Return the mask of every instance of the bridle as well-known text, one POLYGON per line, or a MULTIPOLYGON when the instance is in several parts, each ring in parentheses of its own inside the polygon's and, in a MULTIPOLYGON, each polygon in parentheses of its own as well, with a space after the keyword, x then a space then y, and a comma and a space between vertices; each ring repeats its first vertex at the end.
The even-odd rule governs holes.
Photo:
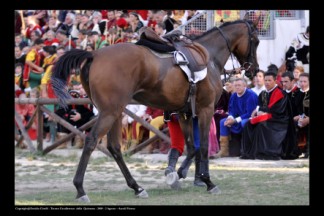
MULTIPOLYGON (((258 30, 256 28, 253 32, 252 29, 252 28, 249 22, 245 20, 240 21, 244 23, 247 25, 248 31, 248 36, 249 38, 248 43, 247 56, 247 61, 242 63, 240 69, 240 70, 244 70, 246 74, 246 72, 250 72, 251 66, 253 65, 252 60, 255 57, 252 51, 253 48, 255 48, 254 45, 255 47, 254 43, 252 43, 253 38, 252 35, 253 34, 258 30)), ((226 42, 227 47, 230 53, 231 58, 233 67, 233 71, 236 71, 234 66, 234 62, 232 53, 230 47, 229 41, 222 29, 218 27, 216 27, 219 31, 226 42)), ((224 73, 225 78, 225 82, 227 81, 226 78, 226 73, 224 73)), ((258 71, 258 68, 255 68, 255 71, 258 71)))
MULTIPOLYGON (((252 53, 252 48, 253 50, 255 45, 256 44, 252 43, 253 38, 253 34, 258 32, 256 27, 254 31, 253 32, 251 26, 249 22, 245 20, 242 21, 247 25, 248 29, 249 39, 248 47, 249 45, 248 52, 248 56, 247 60, 249 61, 243 63, 241 69, 245 70, 246 72, 250 70, 252 65, 253 65, 252 60, 254 58, 255 58, 253 51, 252 53)), ((259 71, 258 70, 258 68, 255 68, 255 72, 259 71)))

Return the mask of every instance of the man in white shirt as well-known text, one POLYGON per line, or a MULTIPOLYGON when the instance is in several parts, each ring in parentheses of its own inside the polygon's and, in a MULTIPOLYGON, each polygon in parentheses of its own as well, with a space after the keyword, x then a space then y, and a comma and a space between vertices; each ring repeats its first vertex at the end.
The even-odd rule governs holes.
POLYGON ((266 90, 264 83, 264 71, 260 70, 256 73, 256 74, 254 78, 255 80, 254 85, 256 85, 252 88, 250 89, 253 91, 258 95, 264 90, 266 90))

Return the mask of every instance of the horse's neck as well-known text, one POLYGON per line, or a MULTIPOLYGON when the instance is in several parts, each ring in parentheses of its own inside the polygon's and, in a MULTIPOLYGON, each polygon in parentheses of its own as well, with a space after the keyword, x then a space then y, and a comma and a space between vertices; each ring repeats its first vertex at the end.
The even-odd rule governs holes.
MULTIPOLYGON (((210 56, 210 60, 213 61, 213 62, 215 66, 219 66, 219 69, 222 69, 225 65, 232 51, 232 50, 229 50, 229 49, 226 42, 224 37, 223 37, 219 31, 215 31, 209 34, 211 35, 207 38, 207 37, 197 39, 196 42, 197 42, 204 46, 208 51, 210 56)), ((233 44, 232 43, 231 39, 227 36, 228 38, 229 45, 233 44)), ((230 49, 232 49, 232 47, 230 47, 230 49)))

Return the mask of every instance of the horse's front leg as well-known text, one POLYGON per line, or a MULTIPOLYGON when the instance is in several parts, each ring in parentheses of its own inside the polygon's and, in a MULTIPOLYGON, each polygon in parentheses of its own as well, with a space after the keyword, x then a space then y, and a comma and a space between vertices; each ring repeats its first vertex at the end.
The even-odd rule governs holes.
POLYGON ((122 118, 120 118, 116 120, 111 129, 108 133, 107 140, 107 146, 109 151, 115 160, 124 176, 128 186, 134 190, 136 196, 140 198, 147 198, 148 196, 147 192, 141 187, 140 187, 130 173, 128 168, 123 159, 120 146, 122 134, 121 119, 122 118))
POLYGON ((77 193, 76 200, 82 202, 90 202, 90 200, 86 194, 83 187, 83 184, 85 172, 91 155, 95 148, 97 144, 98 138, 99 136, 103 136, 111 126, 115 119, 111 116, 103 114, 105 113, 100 113, 98 119, 87 136, 85 140, 85 144, 82 153, 78 166, 77 171, 74 177, 73 182, 77 190, 77 193))
POLYGON ((218 194, 221 192, 219 188, 211 182, 209 172, 208 148, 208 141, 210 125, 212 116, 212 112, 205 112, 205 113, 199 116, 199 122, 200 142, 200 157, 201 157, 200 161, 200 165, 199 172, 200 178, 207 186, 207 191, 214 194, 218 194))

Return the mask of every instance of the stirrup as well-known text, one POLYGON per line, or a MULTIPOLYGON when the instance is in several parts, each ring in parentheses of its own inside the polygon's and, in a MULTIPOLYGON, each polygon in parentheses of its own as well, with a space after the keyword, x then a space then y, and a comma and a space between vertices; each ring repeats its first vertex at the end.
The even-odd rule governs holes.
POLYGON ((177 65, 188 65, 189 63, 189 62, 186 56, 180 51, 175 51, 174 54, 174 58, 176 62, 177 65), (177 58, 177 54, 178 54, 184 59, 181 59, 177 58))

